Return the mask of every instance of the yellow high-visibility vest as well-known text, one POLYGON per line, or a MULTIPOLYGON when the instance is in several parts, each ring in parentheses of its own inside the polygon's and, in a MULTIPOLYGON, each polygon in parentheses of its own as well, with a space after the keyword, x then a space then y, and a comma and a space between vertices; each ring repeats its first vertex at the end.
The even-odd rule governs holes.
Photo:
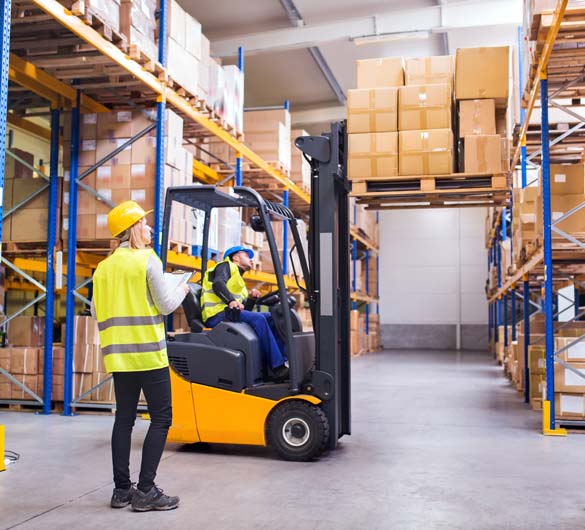
POLYGON ((100 336, 101 352, 104 357, 104 364, 107 372, 124 372, 153 370, 168 366, 165 330, 163 317, 149 300, 147 290, 147 267, 149 259, 153 256, 158 258, 152 249, 140 249, 118 248, 114 253, 99 264, 93 276, 94 302, 100 336))
POLYGON ((228 258, 227 258, 206 271, 202 284, 201 304, 203 321, 205 322, 210 318, 225 310, 227 305, 221 298, 217 296, 213 290, 213 282, 209 280, 216 267, 221 263, 228 263, 230 268, 230 277, 226 285, 229 290, 236 300, 242 303, 247 299, 249 295, 244 280, 241 275, 238 266, 228 258))

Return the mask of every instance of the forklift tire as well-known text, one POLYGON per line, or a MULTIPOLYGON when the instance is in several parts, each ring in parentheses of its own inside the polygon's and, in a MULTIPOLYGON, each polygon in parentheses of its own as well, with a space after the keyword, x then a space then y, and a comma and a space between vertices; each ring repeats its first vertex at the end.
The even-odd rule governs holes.
POLYGON ((291 461, 309 461, 319 456, 325 451, 329 437, 329 426, 327 418, 321 408, 301 400, 288 400, 276 407, 269 417, 267 424, 267 439, 269 446, 273 447, 283 459, 291 461))

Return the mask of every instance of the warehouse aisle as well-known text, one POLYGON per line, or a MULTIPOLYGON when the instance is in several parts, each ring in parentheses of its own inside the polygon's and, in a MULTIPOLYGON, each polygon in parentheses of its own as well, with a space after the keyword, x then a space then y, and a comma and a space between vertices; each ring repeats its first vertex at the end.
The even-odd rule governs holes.
MULTIPOLYGON (((401 351, 372 354, 353 361, 353 436, 344 440, 339 450, 314 463, 300 464, 277 461, 260 449, 214 448, 209 452, 195 452, 169 446, 160 469, 160 485, 170 493, 182 496, 182 506, 174 512, 138 514, 126 509, 117 512, 106 506, 111 492, 109 450, 111 417, 86 415, 68 419, 60 416, 38 417, 31 414, 0 413, 0 423, 7 423, 7 448, 21 453, 21 461, 0 475, 0 528, 37 529, 77 528, 98 529, 126 528, 193 529, 289 530, 300 528, 307 530, 395 530, 582 529, 585 520, 582 471, 585 464, 584 438, 576 434, 563 439, 546 438, 538 434, 539 415, 527 411, 489 356, 471 353, 401 351)), ((147 424, 139 420, 138 429, 143 434, 147 424)), ((134 470, 138 465, 136 450, 133 456, 134 470)))

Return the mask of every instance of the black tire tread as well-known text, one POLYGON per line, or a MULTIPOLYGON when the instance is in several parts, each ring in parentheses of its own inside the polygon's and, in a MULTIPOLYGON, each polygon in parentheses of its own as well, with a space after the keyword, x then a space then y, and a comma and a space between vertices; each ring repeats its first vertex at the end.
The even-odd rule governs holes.
POLYGON ((270 446, 276 449, 282 458, 289 461, 308 461, 318 457, 324 453, 327 447, 330 427, 326 416, 322 409, 303 400, 296 399, 286 401, 275 408, 270 415, 266 425, 266 438, 270 446), (308 455, 290 453, 280 450, 279 445, 274 442, 278 430, 274 426, 283 416, 287 416, 298 411, 306 412, 317 423, 318 427, 315 431, 324 433, 319 441, 319 445, 308 455))

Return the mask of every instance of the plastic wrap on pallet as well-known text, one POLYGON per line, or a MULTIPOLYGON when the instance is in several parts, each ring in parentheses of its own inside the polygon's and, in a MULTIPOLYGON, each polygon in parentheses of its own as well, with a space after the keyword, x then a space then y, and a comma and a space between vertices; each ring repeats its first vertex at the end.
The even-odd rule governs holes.
POLYGON ((93 12, 101 18, 103 22, 110 26, 112 30, 119 32, 120 24, 120 2, 117 0, 87 0, 86 6, 93 12))
POLYGON ((242 244, 241 243, 241 210, 238 208, 223 208, 218 211, 218 248, 222 253, 225 249, 242 244))
POLYGON ((224 75, 224 83, 223 87, 224 91, 224 119, 231 127, 232 125, 238 134, 243 133, 243 121, 244 113, 243 109, 244 93, 244 75, 237 66, 233 65, 223 66, 224 75))
POLYGON ((224 77, 224 71, 220 63, 213 59, 211 59, 209 64, 208 93, 208 104, 218 116, 223 117, 224 115, 224 86, 225 82, 224 77))

